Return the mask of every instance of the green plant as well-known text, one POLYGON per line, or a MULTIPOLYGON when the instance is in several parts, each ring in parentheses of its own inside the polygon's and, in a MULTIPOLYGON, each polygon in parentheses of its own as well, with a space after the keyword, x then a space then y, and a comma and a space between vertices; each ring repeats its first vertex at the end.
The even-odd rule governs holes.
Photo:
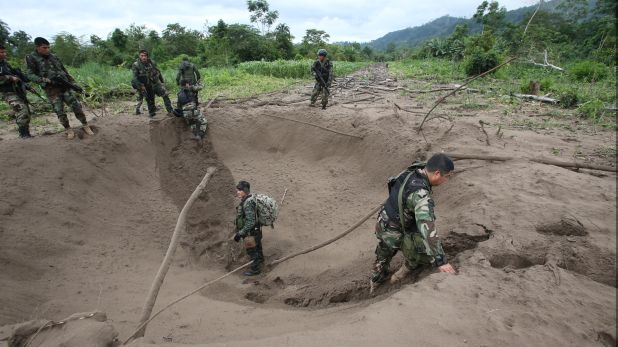
POLYGON ((594 121, 598 121, 603 117, 605 105, 601 100, 597 99, 593 99, 578 106, 578 112, 583 116, 594 121))
POLYGON ((602 80, 606 78, 608 74, 608 68, 603 64, 597 62, 585 60, 577 63, 572 66, 569 70, 570 75, 576 80, 581 81, 590 82, 602 80))
POLYGON ((578 96, 576 92, 577 91, 571 90, 564 92, 560 94, 559 102, 561 107, 566 108, 571 108, 577 105, 578 100, 578 96))
POLYGON ((473 76, 478 75, 492 69, 500 64, 500 59, 498 54, 494 51, 483 52, 478 50, 476 50, 464 59, 464 67, 465 73, 469 76, 473 76))

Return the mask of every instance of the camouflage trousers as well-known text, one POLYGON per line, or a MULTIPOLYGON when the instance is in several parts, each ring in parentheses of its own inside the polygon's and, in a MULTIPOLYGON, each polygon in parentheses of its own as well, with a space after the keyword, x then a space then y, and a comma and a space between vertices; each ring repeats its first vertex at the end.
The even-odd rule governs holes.
POLYGON ((169 113, 173 113, 173 109, 172 104, 167 91, 165 87, 160 83, 156 83, 158 84, 144 86, 146 90, 145 95, 149 113, 151 117, 155 115, 156 111, 155 100, 155 96, 159 96, 163 99, 166 110, 169 113))
POLYGON ((428 265, 432 263, 433 257, 427 255, 421 234, 419 233, 403 233, 400 228, 395 228, 391 226, 381 217, 379 217, 375 228, 375 235, 378 240, 378 244, 375 251, 376 257, 372 274, 371 280, 376 283, 380 283, 388 279, 390 263, 392 259, 400 249, 404 257, 405 266, 409 269, 412 270, 424 265, 428 265))
POLYGON ((68 118, 64 108, 64 103, 70 106, 76 117, 83 125, 87 124, 86 116, 79 101, 77 99, 73 91, 55 87, 47 87, 45 90, 47 97, 51 104, 53 109, 64 128, 69 128, 70 126, 68 118))
POLYGON ((11 107, 15 113, 16 123, 19 128, 28 128, 30 121, 30 114, 28 110, 27 106, 24 101, 17 93, 13 92, 0 92, 0 99, 4 100, 11 107))
POLYGON ((140 110, 143 103, 144 97, 144 93, 139 89, 137 89, 135 94, 136 96, 136 104, 135 106, 136 110, 140 110))
POLYGON ((264 262, 264 258, 262 246, 262 232, 260 228, 249 234, 255 238, 256 246, 251 248, 246 248, 246 252, 249 257, 253 262, 250 267, 251 271, 258 273, 262 270, 262 265, 264 262))
POLYGON ((183 110, 183 116, 195 135, 203 137, 207 129, 207 121, 201 112, 197 109, 191 109, 189 110, 183 110))
POLYGON ((311 102, 312 106, 317 100, 320 95, 321 95, 321 102, 322 106, 326 106, 328 102, 328 98, 329 94, 327 89, 323 87, 320 83, 316 82, 314 86, 313 91, 311 97, 311 102))

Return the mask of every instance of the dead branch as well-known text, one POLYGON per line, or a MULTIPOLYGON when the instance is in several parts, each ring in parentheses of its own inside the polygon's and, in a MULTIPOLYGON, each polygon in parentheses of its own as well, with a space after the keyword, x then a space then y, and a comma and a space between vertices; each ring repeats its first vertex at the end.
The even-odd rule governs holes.
POLYGON ((288 121, 295 122, 315 127, 331 132, 342 135, 362 139, 364 138, 362 136, 346 133, 331 129, 315 124, 298 120, 283 117, 269 114, 263 114, 266 116, 274 118, 286 120, 288 121))
POLYGON ((485 135, 486 137, 486 142, 487 146, 490 146, 490 142, 488 133, 487 132, 484 128, 485 122, 481 120, 479 120, 479 122, 481 129, 485 135))
POLYGON ((210 178, 217 169, 214 167, 209 167, 205 175, 200 183, 193 192, 182 209, 179 216, 167 251, 152 285, 146 300, 140 321, 140 328, 131 337, 143 337, 159 291, 162 285, 170 265, 181 236, 182 231, 186 229, 186 220, 188 212, 195 201, 205 188, 210 178))
POLYGON ((472 78, 467 81, 449 93, 442 97, 438 99, 431 109, 427 113, 423 119, 417 130, 417 133, 421 131, 424 124, 428 117, 434 109, 450 96, 453 95, 462 88, 473 81, 488 74, 517 59, 518 57, 516 56, 509 59, 503 63, 491 69, 472 78))
POLYGON ((269 264, 269 266, 273 266, 298 256, 309 253, 326 246, 342 238, 356 229, 360 226, 367 220, 373 216, 383 207, 383 202, 368 213, 368 214, 344 232, 332 238, 317 245, 313 246, 301 251, 297 252, 276 260, 269 264))
POLYGON ((530 94, 514 94, 514 96, 520 98, 528 100, 533 100, 543 102, 545 103, 556 104, 560 101, 559 100, 543 96, 539 96, 530 94))
POLYGON ((565 70, 562 68, 549 63, 548 60, 548 54, 547 50, 544 50, 544 63, 537 63, 533 61, 530 61, 530 63, 534 65, 544 67, 548 67, 562 72, 565 70))
MULTIPOLYGON (((554 159, 540 158, 528 158, 530 161, 548 165, 551 165, 566 168, 578 168, 595 170, 613 172, 617 172, 617 168, 610 166, 592 164, 573 162, 566 162, 554 159)), ((448 156, 454 160, 474 160, 497 161, 507 161, 517 159, 513 157, 501 156, 480 155, 472 154, 461 154, 449 153, 448 156)))

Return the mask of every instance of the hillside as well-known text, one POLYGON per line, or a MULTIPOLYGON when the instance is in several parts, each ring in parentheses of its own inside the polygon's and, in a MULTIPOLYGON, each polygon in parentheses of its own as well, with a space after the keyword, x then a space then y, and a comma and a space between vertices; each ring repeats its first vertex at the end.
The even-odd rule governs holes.
MULTIPOLYGON (((449 15, 445 15, 430 22, 422 25, 391 32, 366 44, 371 48, 384 51, 391 42, 398 46, 402 45, 410 47, 415 47, 423 42, 433 38, 449 36, 457 25, 467 23, 472 32, 479 31, 481 27, 473 20, 460 17, 454 17, 449 15)), ((511 23, 517 23, 521 22, 528 12, 534 10, 536 6, 528 6, 506 12, 506 20, 511 23)), ((553 0, 545 3, 543 8, 547 10, 553 10, 557 7, 561 0, 553 0)))

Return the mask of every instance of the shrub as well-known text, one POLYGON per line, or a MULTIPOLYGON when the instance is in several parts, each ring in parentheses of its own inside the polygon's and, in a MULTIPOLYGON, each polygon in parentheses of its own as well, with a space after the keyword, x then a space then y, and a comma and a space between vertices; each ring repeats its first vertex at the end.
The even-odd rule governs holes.
POLYGON ((497 53, 494 51, 483 52, 479 51, 475 51, 466 57, 464 63, 464 67, 465 71, 468 76, 475 76, 494 68, 500 64, 500 59, 497 53))
POLYGON ((597 81, 601 80, 607 77, 608 73, 608 68, 604 65, 600 63, 592 61, 582 61, 577 63, 572 66, 569 72, 573 76, 575 80, 588 82, 597 81))
POLYGON ((597 99, 594 99, 579 105, 578 110, 579 113, 586 118, 590 119, 594 121, 598 121, 603 115, 605 106, 601 100, 597 99))
POLYGON ((566 108, 571 108, 577 105, 578 100, 578 96, 576 92, 574 91, 566 91, 561 94, 559 99, 560 105, 561 107, 566 108))

